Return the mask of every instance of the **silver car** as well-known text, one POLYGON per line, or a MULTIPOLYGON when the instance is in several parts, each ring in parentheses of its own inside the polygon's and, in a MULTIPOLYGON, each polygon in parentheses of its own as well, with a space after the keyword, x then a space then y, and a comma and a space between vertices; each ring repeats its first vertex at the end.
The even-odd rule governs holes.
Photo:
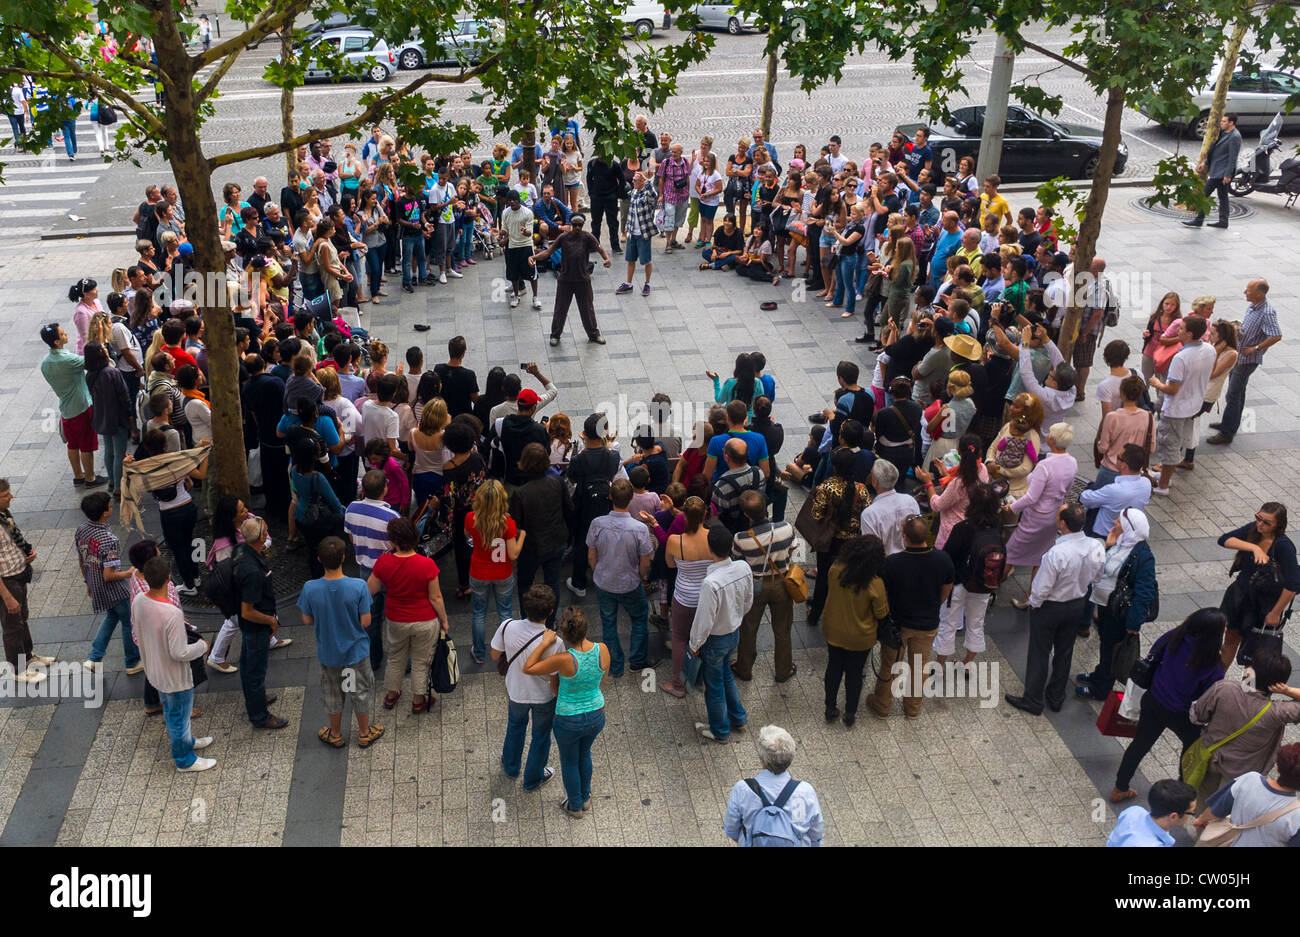
POLYGON ((476 64, 489 54, 494 45, 504 38, 504 25, 498 20, 463 19, 456 21, 454 32, 429 43, 418 35, 402 45, 397 52, 397 60, 400 68, 413 69, 427 65, 452 66, 460 64, 476 64))
MULTIPOLYGON (((1225 111, 1237 114, 1239 128, 1262 128, 1268 125, 1276 113, 1283 112, 1284 130, 1300 130, 1300 106, 1287 115, 1284 105, 1289 97, 1300 93, 1300 76, 1282 69, 1263 66, 1249 72, 1240 69, 1234 72, 1229 85, 1225 111)), ((1196 117, 1177 120, 1170 123, 1171 128, 1177 131, 1185 127, 1198 138, 1204 135, 1214 94, 1215 79, 1211 79, 1208 86, 1193 93, 1192 99, 1199 112, 1196 117)))
POLYGON ((692 9, 699 20, 698 28, 724 30, 733 35, 738 35, 747 29, 758 30, 764 29, 761 23, 749 13, 735 9, 732 3, 699 3, 692 9))
MULTIPOLYGON (((371 30, 359 28, 341 28, 323 31, 321 41, 330 43, 340 50, 349 62, 364 68, 364 79, 376 82, 383 82, 390 79, 396 68, 396 60, 383 39, 376 37, 371 30)), ((327 68, 313 60, 307 63, 305 75, 306 79, 335 79, 335 75, 327 68)))

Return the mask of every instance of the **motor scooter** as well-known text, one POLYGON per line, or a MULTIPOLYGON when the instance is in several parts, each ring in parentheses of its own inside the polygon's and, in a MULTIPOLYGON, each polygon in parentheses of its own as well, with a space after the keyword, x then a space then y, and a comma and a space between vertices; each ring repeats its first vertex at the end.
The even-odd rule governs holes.
POLYGON ((1255 148, 1253 158, 1254 168, 1239 168, 1228 184, 1228 190, 1233 196, 1242 197, 1255 192, 1287 195, 1286 207, 1290 208, 1300 196, 1300 157, 1291 157, 1280 164, 1278 177, 1273 179, 1270 163, 1270 156, 1281 147, 1279 139, 1283 117, 1280 112, 1260 134, 1259 145, 1255 148))

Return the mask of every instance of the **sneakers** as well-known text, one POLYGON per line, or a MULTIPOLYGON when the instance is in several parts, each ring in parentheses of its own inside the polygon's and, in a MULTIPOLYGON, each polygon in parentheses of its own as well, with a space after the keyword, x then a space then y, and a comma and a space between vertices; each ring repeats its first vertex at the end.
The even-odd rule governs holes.
POLYGON ((694 725, 698 734, 704 738, 719 743, 728 743, 730 739, 725 737, 721 738, 714 735, 707 723, 697 722, 694 725))
POLYGON ((615 291, 616 294, 623 294, 632 292, 634 286, 629 282, 623 282, 615 291))
POLYGON ((207 770, 213 768, 217 763, 215 759, 210 758, 198 757, 189 767, 177 768, 181 772, 198 772, 207 770))
POLYGON ((127 667, 124 672, 128 675, 135 675, 144 672, 144 665, 141 663, 136 663, 138 664, 127 667))
POLYGON ((197 587, 190 585, 182 585, 177 587, 177 593, 181 596, 189 598, 197 597, 199 593, 197 587))
POLYGON ((401 288, 403 292, 410 293, 414 293, 414 287, 409 284, 404 284, 401 288))
POLYGON ((1154 495, 1158 495, 1164 497, 1168 497, 1171 493, 1170 488, 1166 487, 1153 486, 1152 493, 1154 495))
POLYGON ((278 638, 273 640, 269 647, 269 650, 273 650, 286 647, 293 643, 293 639, 289 638, 278 638))
POLYGON ((571 576, 565 580, 565 585, 568 590, 579 597, 585 597, 587 593, 586 588, 575 586, 571 576))
POLYGON ((275 730, 287 727, 290 723, 287 719, 273 715, 270 715, 266 722, 259 724, 253 724, 253 729, 275 730))
POLYGON ((440 282, 446 283, 446 277, 450 276, 454 278, 463 278, 463 274, 457 269, 454 267, 445 271, 442 278, 440 278, 440 282))
MULTIPOLYGON (((441 284, 445 284, 449 281, 447 281, 448 272, 444 269, 440 274, 437 281, 441 284)), ((459 273, 455 275, 460 276, 459 273)))
POLYGON ((46 674, 29 668, 29 669, 16 675, 14 679, 18 682, 30 684, 38 684, 45 681, 49 676, 46 674))
POLYGON ((213 737, 203 737, 193 739, 193 748, 196 750, 201 750, 211 745, 214 741, 213 737))
POLYGON ((534 310, 541 310, 543 307, 540 299, 534 296, 532 300, 531 305, 534 310))
POLYGON ((605 345, 607 342, 605 338, 599 334, 588 337, 588 342, 600 345, 605 345))
POLYGON ((551 336, 549 339, 550 346, 554 347, 560 345, 560 338, 557 336, 551 336))
POLYGON ((520 298, 517 294, 511 296, 509 303, 509 308, 516 308, 519 304, 520 298))
POLYGON ((56 658, 52 656, 39 655, 34 653, 29 656, 29 663, 33 664, 38 663, 48 667, 56 662, 56 658))
POLYGON ((646 283, 643 287, 641 294, 643 296, 649 296, 651 291, 650 283, 646 283))
POLYGON ((102 661, 96 661, 88 660, 83 663, 83 667, 87 670, 93 673, 103 673, 103 665, 102 661))
POLYGON ((526 791, 531 792, 537 790, 544 785, 555 776, 556 772, 553 767, 547 766, 544 770, 542 779, 535 786, 522 788, 526 791))

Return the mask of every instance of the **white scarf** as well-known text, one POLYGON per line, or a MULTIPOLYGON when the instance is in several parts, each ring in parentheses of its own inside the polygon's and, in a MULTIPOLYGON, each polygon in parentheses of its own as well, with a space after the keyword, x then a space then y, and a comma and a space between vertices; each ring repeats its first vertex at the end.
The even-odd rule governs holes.
POLYGON ((1121 512, 1120 519, 1121 532, 1116 544, 1107 550, 1104 563, 1098 579, 1093 588, 1091 603, 1104 607, 1109 601, 1110 596, 1117 584, 1118 578, 1132 551, 1138 543, 1146 540, 1149 535, 1149 522, 1144 512, 1130 508, 1121 512))

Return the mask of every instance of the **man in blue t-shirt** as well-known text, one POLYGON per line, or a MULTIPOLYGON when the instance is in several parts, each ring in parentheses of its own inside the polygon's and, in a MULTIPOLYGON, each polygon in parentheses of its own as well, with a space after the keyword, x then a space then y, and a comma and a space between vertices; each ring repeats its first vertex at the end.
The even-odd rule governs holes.
POLYGON ((952 211, 941 214, 941 229, 930 260, 930 285, 937 291, 947 273, 947 259, 961 247, 962 232, 957 213, 952 211))
POLYGON ((318 556, 325 571, 322 578, 303 584, 298 602, 304 624, 312 626, 315 632, 318 659, 323 671, 322 690, 330 725, 319 730, 318 738, 338 749, 346 744, 341 734, 341 723, 345 696, 351 700, 358 726, 360 747, 367 747, 385 733, 383 726, 370 723, 371 695, 374 677, 370 662, 370 639, 365 630, 370 621, 371 597, 365 580, 344 576, 341 568, 346 552, 345 542, 337 537, 327 537, 318 544, 318 556))
POLYGON ((907 167, 908 174, 911 178, 919 180, 919 173, 922 168, 933 168, 933 151, 928 142, 930 131, 928 127, 919 127, 915 133, 913 146, 907 149, 903 157, 903 161, 907 167))
POLYGON ((765 438, 759 433, 744 429, 748 414, 748 408, 743 400, 733 400, 726 406, 728 427, 727 433, 714 436, 710 442, 703 471, 714 483, 727 469, 723 456, 723 450, 727 442, 733 438, 743 439, 747 445, 747 463, 758 468, 770 479, 772 469, 765 438))

